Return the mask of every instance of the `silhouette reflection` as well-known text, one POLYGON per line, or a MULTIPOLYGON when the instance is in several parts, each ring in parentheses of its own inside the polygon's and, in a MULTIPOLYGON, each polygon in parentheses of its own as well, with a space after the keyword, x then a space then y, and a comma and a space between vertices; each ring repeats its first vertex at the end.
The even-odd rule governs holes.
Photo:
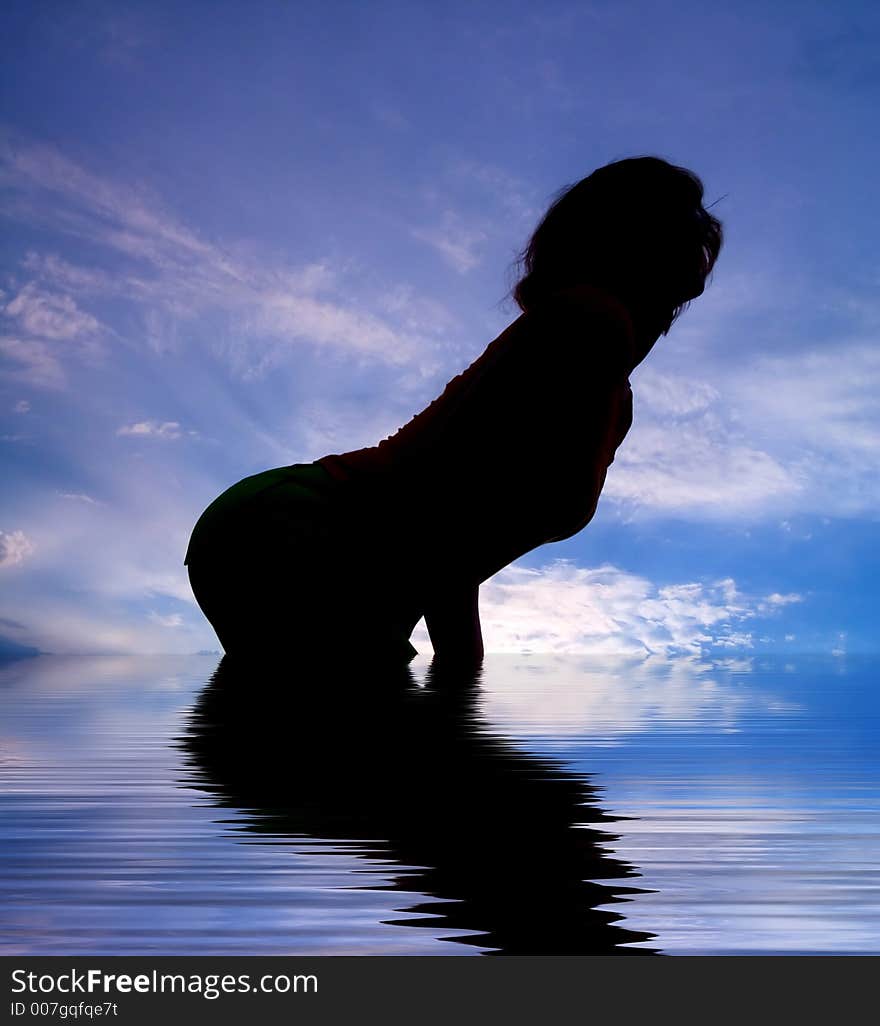
POLYGON ((389 887, 445 900, 416 902, 398 910, 418 917, 391 921, 400 926, 477 932, 447 939, 488 948, 492 954, 651 954, 650 949, 620 947, 653 936, 620 926, 621 915, 598 907, 622 901, 639 889, 610 882, 638 876, 634 870, 602 849, 614 836, 598 826, 615 821, 597 807, 594 790, 582 779, 551 759, 524 752, 510 740, 492 734, 478 714, 479 673, 432 666, 420 687, 406 665, 345 672, 328 660, 306 670, 276 663, 270 666, 226 656, 199 697, 180 742, 193 773, 186 783, 245 813, 248 833, 342 841, 346 852, 402 864, 389 887))

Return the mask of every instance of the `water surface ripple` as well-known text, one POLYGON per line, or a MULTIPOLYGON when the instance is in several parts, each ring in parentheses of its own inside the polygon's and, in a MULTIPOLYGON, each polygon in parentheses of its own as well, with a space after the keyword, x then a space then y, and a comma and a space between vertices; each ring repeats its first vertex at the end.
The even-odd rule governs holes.
POLYGON ((397 672, 233 664, 210 657, 41 657, 0 666, 0 901, 2 954, 425 954, 880 953, 880 770, 876 660, 813 657, 655 660, 496 655, 475 679, 431 670, 423 659, 397 672))

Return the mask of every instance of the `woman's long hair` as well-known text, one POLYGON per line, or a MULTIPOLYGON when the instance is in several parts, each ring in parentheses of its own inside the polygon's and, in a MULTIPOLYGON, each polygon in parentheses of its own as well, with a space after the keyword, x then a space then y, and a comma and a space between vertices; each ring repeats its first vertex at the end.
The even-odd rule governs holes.
POLYGON ((692 298, 700 295, 720 251, 723 237, 721 222, 703 209, 703 183, 693 172, 651 155, 614 161, 598 169, 557 196, 536 229, 518 262, 522 273, 511 294, 523 312, 554 291, 586 282, 606 289, 628 305, 660 306, 668 313, 670 324, 692 298))

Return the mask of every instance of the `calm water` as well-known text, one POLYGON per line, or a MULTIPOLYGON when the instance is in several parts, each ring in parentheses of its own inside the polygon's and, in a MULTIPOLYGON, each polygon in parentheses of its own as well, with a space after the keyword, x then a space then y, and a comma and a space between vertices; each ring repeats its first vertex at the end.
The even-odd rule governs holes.
POLYGON ((221 665, 212 657, 34 659, 0 667, 0 914, 0 952, 7 954, 265 954, 768 953, 880 953, 880 770, 876 659, 605 661, 585 657, 489 656, 480 681, 431 677, 423 660, 397 675, 221 665))

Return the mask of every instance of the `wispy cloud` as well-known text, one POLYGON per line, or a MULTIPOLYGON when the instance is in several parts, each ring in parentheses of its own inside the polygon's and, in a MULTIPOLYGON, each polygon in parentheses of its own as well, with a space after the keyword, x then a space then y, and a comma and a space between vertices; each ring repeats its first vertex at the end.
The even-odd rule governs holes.
POLYGON ((631 515, 672 515, 694 520, 762 517, 772 510, 791 509, 805 486, 799 474, 767 452, 750 444, 715 415, 707 412, 692 419, 686 426, 672 418, 649 420, 643 418, 620 449, 608 476, 605 494, 631 515))
POLYGON ((75 296, 116 295, 141 306, 145 314, 158 308, 184 320, 213 310, 229 318, 236 345, 219 348, 239 374, 261 373, 284 357, 285 347, 298 344, 325 347, 388 365, 406 365, 425 347, 426 335, 415 331, 373 291, 369 302, 352 299, 351 281, 318 261, 294 267, 280 261, 260 258, 245 244, 221 245, 202 236, 168 212, 156 196, 143 187, 116 183, 92 173, 50 147, 19 141, 4 144, 0 161, 16 201, 8 213, 20 219, 40 221, 59 231, 88 239, 118 256, 113 270, 77 265, 55 253, 28 252, 22 266, 34 276, 14 301, 16 312, 45 333, 82 332, 94 326, 72 296, 49 298, 48 287, 65 290, 75 296))
POLYGON ((99 330, 99 324, 96 318, 79 308, 73 298, 68 295, 46 292, 32 282, 23 287, 4 309, 6 316, 18 320, 21 330, 34 337, 56 340, 68 340, 92 334, 99 330))
POLYGON ((93 497, 85 493, 61 492, 59 490, 58 495, 62 498, 71 501, 84 503, 88 505, 96 505, 99 503, 93 497))
MULTIPOLYGON (((90 358, 100 351, 100 336, 105 333, 97 318, 80 307, 72 296, 56 290, 49 290, 32 281, 16 290, 16 294, 0 309, 7 333, 0 338, 0 353, 5 359, 0 374, 7 379, 38 387, 59 390, 65 387, 68 379, 63 365, 69 357, 90 358)), ((31 406, 24 400, 15 405, 16 412, 27 412, 31 406)))
POLYGON ((773 610, 781 608, 788 605, 804 601, 804 596, 798 593, 789 593, 787 594, 773 593, 768 595, 759 608, 760 611, 773 610))
POLYGON ((59 390, 65 388, 67 377, 53 347, 43 341, 27 340, 12 336, 0 336, 0 374, 8 380, 40 388, 59 390))
POLYGON ((413 237, 426 243, 438 252, 448 264, 461 274, 465 274, 477 266, 481 260, 480 251, 487 238, 486 233, 480 229, 469 226, 467 222, 453 211, 444 211, 440 224, 424 228, 416 228, 412 230, 413 237))
POLYGON ((181 614, 174 614, 162 615, 155 612, 151 611, 148 617, 150 621, 164 628, 179 628, 183 626, 184 622, 181 614))

